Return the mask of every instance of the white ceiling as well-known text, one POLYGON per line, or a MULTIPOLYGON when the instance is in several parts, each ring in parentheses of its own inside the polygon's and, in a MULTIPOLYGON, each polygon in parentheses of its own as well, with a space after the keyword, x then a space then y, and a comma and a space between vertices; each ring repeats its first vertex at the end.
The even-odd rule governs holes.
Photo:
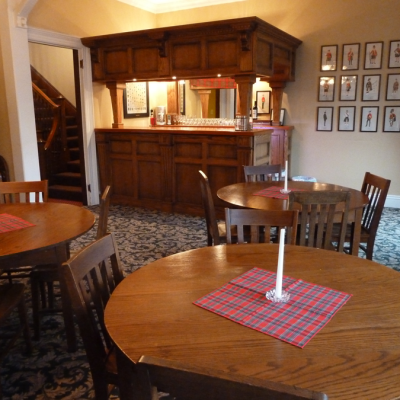
POLYGON ((117 0, 122 2, 136 7, 156 14, 161 13, 195 8, 220 4, 232 3, 246 0, 171 0, 173 1, 167 0, 117 0))

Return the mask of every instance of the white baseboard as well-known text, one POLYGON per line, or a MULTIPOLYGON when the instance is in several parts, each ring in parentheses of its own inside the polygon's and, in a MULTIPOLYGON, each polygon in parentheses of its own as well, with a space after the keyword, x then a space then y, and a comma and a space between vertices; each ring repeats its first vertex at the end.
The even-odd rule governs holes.
POLYGON ((400 208, 400 196, 390 195, 388 195, 385 202, 385 207, 396 208, 400 208))

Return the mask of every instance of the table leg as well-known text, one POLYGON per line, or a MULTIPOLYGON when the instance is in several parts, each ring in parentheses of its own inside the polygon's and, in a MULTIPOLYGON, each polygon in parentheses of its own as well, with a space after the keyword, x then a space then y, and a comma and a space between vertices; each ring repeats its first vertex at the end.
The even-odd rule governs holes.
POLYGON ((359 250, 360 241, 361 233, 361 224, 363 212, 363 208, 359 208, 355 210, 355 215, 354 222, 352 225, 352 233, 351 237, 352 241, 351 243, 350 254, 353 255, 358 256, 359 250))

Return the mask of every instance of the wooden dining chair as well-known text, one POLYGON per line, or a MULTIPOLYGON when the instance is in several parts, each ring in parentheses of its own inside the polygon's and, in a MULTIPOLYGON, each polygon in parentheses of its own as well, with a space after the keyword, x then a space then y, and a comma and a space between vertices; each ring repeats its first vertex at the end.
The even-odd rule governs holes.
POLYGON ((288 244, 296 244, 298 217, 298 210, 270 210, 248 209, 233 209, 225 208, 225 218, 227 237, 227 243, 232 245, 233 241, 230 233, 234 227, 237 233, 237 238, 236 242, 240 244, 248 242, 251 243, 258 243, 262 242, 267 243, 279 241, 280 231, 281 228, 287 228, 286 239, 288 244), (246 233, 246 228, 249 233, 246 233))
POLYGON ((281 164, 275 164, 273 165, 268 165, 248 166, 244 166, 244 174, 246 182, 265 181, 280 181, 282 178, 282 169, 281 164))
POLYGON ((217 245, 227 242, 226 241, 225 221, 217 221, 213 198, 210 187, 208 178, 204 172, 200 170, 199 172, 200 176, 200 184, 202 200, 204 211, 206 223, 207 233, 207 242, 208 246, 217 245))
MULTIPOLYGON (((375 240, 381 217, 391 182, 392 181, 376 175, 366 172, 362 184, 361 191, 369 197, 369 203, 364 208, 362 219, 360 242, 359 248, 366 254, 367 259, 372 260, 375 240)), ((350 244, 344 246, 344 251, 351 254, 352 249, 351 246, 353 233, 353 224, 348 224, 346 231, 345 242, 350 244)), ((337 234, 338 228, 334 227, 334 235, 338 236, 337 234)))
MULTIPOLYGON (((0 203, 24 203, 41 202, 39 201, 48 202, 48 180, 43 180, 41 181, 30 181, 22 182, 18 181, 8 182, 0 182, 0 203)), ((32 270, 32 266, 26 266, 24 267, 17 267, 15 268, 11 267, 0 271, 0 279, 7 279, 11 284, 14 278, 25 278, 29 277, 32 270)))
MULTIPOLYGON (((25 285, 21 283, 14 283, 12 284, 4 284, 0 285, 0 327, 3 327, 4 324, 15 310, 17 310, 19 315, 19 320, 20 326, 13 332, 9 332, 9 328, 8 326, 5 332, 0 334, 0 338, 5 340, 5 343, 0 352, 0 364, 9 352, 22 333, 25 339, 26 351, 29 355, 32 351, 32 345, 30 335, 29 326, 26 307, 24 297, 25 285)), ((0 398, 2 398, 1 393, 1 384, 0 387, 0 398)))
POLYGON ((148 356, 142 356, 136 366, 139 384, 135 399, 140 400, 157 400, 157 390, 169 394, 169 399, 188 400, 219 400, 223 399, 236 400, 258 400, 262 399, 287 400, 314 399, 328 399, 327 394, 297 387, 254 377, 246 377, 209 368, 204 368, 175 361, 148 356))
POLYGON ((299 225, 297 235, 297 243, 303 246, 314 247, 342 252, 344 243, 349 208, 350 196, 350 192, 346 191, 314 191, 310 192, 302 191, 292 191, 289 195, 289 210, 300 209, 299 225), (335 217, 340 219, 340 236, 334 239, 338 241, 333 244, 333 229, 335 217))
POLYGON ((81 250, 61 266, 60 273, 66 284, 73 311, 75 315, 90 366, 96 400, 107 400, 113 386, 118 385, 118 373, 114 346, 109 336, 104 323, 104 310, 111 294, 123 278, 121 263, 116 242, 111 232, 81 250))
MULTIPOLYGON (((39 265, 33 267, 30 276, 32 299, 32 310, 34 333, 34 340, 40 340, 40 318, 41 314, 45 314, 63 311, 54 307, 54 283, 59 281, 58 267, 54 265, 39 265)), ((107 234, 107 228, 111 191, 111 187, 107 186, 103 192, 100 201, 100 208, 97 228, 96 239, 99 239, 107 234)), ((71 325, 70 329, 75 329, 71 325)), ((72 252, 69 256, 73 256, 72 252)))

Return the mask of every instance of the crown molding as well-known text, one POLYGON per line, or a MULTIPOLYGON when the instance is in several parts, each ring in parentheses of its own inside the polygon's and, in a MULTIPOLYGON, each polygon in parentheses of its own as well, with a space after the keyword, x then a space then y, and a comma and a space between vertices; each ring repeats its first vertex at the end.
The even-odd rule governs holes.
POLYGON ((117 0, 119 1, 155 14, 182 10, 202 7, 215 5, 222 4, 232 3, 247 0, 172 0, 174 1, 166 0, 117 0))

